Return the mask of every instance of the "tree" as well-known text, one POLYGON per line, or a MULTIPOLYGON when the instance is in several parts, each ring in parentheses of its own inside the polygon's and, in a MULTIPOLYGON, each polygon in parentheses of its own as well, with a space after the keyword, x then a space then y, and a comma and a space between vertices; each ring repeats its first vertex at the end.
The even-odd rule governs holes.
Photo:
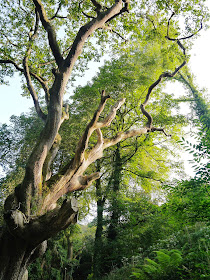
MULTIPOLYGON (((108 1, 102 4, 95 0, 70 2, 61 0, 57 7, 57 1, 37 0, 27 0, 11 2, 4 0, 2 4, 2 11, 0 19, 1 27, 1 53, 0 64, 2 68, 1 75, 1 82, 5 82, 4 77, 10 76, 17 70, 24 79, 23 88, 24 92, 32 97, 37 114, 43 120, 44 125, 25 167, 25 172, 23 180, 6 200, 4 206, 4 225, 1 231, 0 250, 0 279, 20 279, 27 274, 27 266, 38 256, 44 253, 46 246, 46 240, 76 221, 78 209, 75 199, 64 200, 61 206, 56 203, 63 195, 78 190, 84 190, 95 180, 100 177, 97 172, 86 176, 86 171, 91 164, 103 155, 103 150, 112 146, 127 138, 152 132, 159 131, 167 135, 163 128, 154 127, 152 115, 145 109, 153 90, 165 78, 173 78, 186 63, 185 48, 180 40, 190 37, 189 35, 179 39, 174 38, 173 19, 175 13, 191 11, 191 1, 177 4, 156 1, 154 9, 168 10, 168 8, 174 11, 171 16, 159 14, 158 22, 165 23, 167 41, 175 42, 176 48, 180 48, 181 52, 177 51, 177 55, 180 59, 180 65, 172 72, 163 72, 159 77, 149 88, 144 101, 141 106, 142 113, 147 119, 147 124, 142 127, 119 132, 114 137, 104 139, 102 134, 101 129, 110 125, 116 114, 126 99, 120 99, 103 119, 99 119, 110 96, 102 90, 100 103, 92 119, 87 126, 76 148, 74 157, 55 174, 51 173, 50 167, 57 153, 61 140, 59 133, 60 125, 69 117, 68 108, 62 101, 74 66, 77 60, 78 69, 82 68, 85 62, 92 57, 97 49, 90 41, 85 45, 88 38, 98 30, 111 30, 119 23, 119 31, 123 29, 129 31, 132 38, 135 25, 144 21, 145 16, 136 17, 141 11, 150 16, 146 11, 146 5, 152 5, 149 1, 136 3, 125 0, 108 1), (94 132, 97 137, 97 142, 94 147, 88 147, 90 137, 94 132), (56 34, 56 29, 61 32, 65 30, 67 36, 60 40, 56 34), (129 11, 129 5, 133 11, 127 18, 123 15, 129 11), (44 97, 46 103, 45 107, 41 106, 40 99, 44 97), (83 57, 80 56, 83 49, 83 57)), ((188 31, 198 30, 201 16, 205 17, 201 4, 193 8, 192 15, 196 18, 194 27, 187 25, 188 31)), ((102 36, 98 36, 100 45, 107 40, 102 36)), ((119 32, 115 32, 122 39, 119 32)), ((153 19, 150 24, 154 24, 153 19)))

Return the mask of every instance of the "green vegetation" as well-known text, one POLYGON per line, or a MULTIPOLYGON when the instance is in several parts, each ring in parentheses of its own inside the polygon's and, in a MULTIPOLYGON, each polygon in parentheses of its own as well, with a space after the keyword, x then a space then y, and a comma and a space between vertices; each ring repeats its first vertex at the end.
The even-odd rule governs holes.
POLYGON ((202 90, 195 86, 193 76, 187 66, 192 40, 206 23, 209 17, 204 1, 161 1, 157 0, 127 1, 94 1, 16 0, 12 2, 3 0, 0 18, 0 82, 7 85, 6 78, 17 72, 21 75, 23 95, 31 95, 35 107, 29 115, 12 116, 10 124, 3 124, 0 128, 0 165, 6 175, 0 179, 0 280, 20 280, 24 279, 53 280, 139 280, 189 280, 210 279, 209 235, 210 201, 209 177, 210 117, 209 103, 202 96, 202 90), (69 100, 63 101, 65 95, 77 77, 83 72, 90 61, 98 61, 106 51, 110 57, 99 70, 95 77, 83 87, 77 86, 69 100), (188 180, 179 157, 184 149, 193 155, 192 165, 195 171, 195 177, 188 180), (179 98, 166 92, 166 83, 180 82, 185 87, 186 97, 179 98), (196 143, 192 143, 183 136, 189 124, 194 126, 193 136, 196 143), (179 105, 189 103, 193 118, 188 119, 179 105))

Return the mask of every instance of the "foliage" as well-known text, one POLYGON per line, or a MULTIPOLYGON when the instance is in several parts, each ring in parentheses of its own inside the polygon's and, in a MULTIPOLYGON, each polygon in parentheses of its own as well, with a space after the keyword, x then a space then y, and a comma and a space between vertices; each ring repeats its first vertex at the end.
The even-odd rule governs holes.
POLYGON ((134 279, 157 279, 161 280, 174 279, 178 279, 178 268, 181 264, 182 260, 181 252, 178 250, 169 250, 171 251, 163 250, 159 250, 161 251, 156 251, 157 256, 156 256, 155 260, 150 259, 146 258, 144 262, 145 262, 141 269, 135 268, 135 272, 131 272, 134 279))
POLYGON ((188 181, 183 181, 173 185, 167 187, 167 193, 168 191, 167 198, 168 202, 163 206, 163 211, 166 211, 170 217, 174 217, 176 221, 183 225, 190 224, 194 224, 199 221, 208 223, 210 218, 209 213, 210 202, 209 193, 209 185, 205 182, 196 179, 192 179, 188 181))
POLYGON ((130 259, 130 261, 124 263, 123 267, 118 269, 114 269, 110 274, 102 279, 105 280, 121 280, 120 275, 125 275, 126 279, 142 279, 140 280, 154 279, 193 280, 208 279, 210 275, 209 250, 210 243, 209 245, 210 228, 201 222, 195 225, 186 227, 184 229, 177 231, 156 243, 152 245, 146 253, 150 256, 145 258, 142 254, 130 259), (132 277, 128 277, 129 274, 132 277))
POLYGON ((183 146, 189 153, 193 155, 193 159, 191 162, 194 169, 196 175, 194 179, 198 179, 199 183, 209 184, 210 168, 210 160, 209 156, 210 152, 210 113, 209 100, 205 100, 202 95, 205 94, 205 90, 201 90, 196 86, 194 84, 193 79, 193 75, 189 71, 185 69, 184 74, 179 76, 178 80, 183 83, 185 87, 193 98, 193 102, 191 102, 191 106, 194 112, 195 117, 193 119, 193 124, 197 130, 193 135, 194 141, 196 143, 192 143, 183 138, 180 142, 183 146))
POLYGON ((181 251, 183 259, 183 264, 180 270, 180 279, 191 279, 195 280, 200 279, 201 275, 203 277, 201 279, 208 279, 210 274, 209 255, 209 248, 210 244, 209 241, 210 231, 210 227, 205 225, 204 223, 198 223, 194 225, 186 227, 174 233, 164 240, 160 240, 157 244, 151 247, 152 250, 159 250, 160 248, 164 248, 168 250, 177 249, 181 251))
MULTIPOLYGON (((45 280, 52 279, 60 280, 66 277, 70 277, 71 280, 72 275, 77 273, 78 267, 80 264, 82 268, 81 260, 82 256, 86 252, 90 251, 89 245, 93 241, 94 228, 88 228, 87 226, 73 225, 67 229, 63 232, 48 241, 48 248, 44 256, 33 263, 29 268, 29 275, 30 279, 41 279, 45 280)), ((88 271, 83 271, 84 275, 88 275, 88 271)))

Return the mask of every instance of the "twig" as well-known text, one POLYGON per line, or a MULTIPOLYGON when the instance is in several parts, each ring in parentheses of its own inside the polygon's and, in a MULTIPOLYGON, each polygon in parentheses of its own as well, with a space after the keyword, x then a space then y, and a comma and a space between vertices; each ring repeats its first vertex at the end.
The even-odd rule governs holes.
POLYGON ((140 173, 135 172, 125 168, 122 169, 133 174, 139 177, 148 179, 153 180, 158 182, 163 183, 163 181, 159 179, 152 178, 148 176, 139 174, 140 173))

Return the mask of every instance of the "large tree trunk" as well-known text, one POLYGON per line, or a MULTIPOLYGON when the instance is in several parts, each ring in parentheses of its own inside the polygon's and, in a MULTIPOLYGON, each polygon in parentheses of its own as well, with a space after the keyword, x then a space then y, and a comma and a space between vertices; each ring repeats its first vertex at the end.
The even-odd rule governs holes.
POLYGON ((47 246, 47 239, 52 236, 58 233, 61 229, 65 229, 69 225, 76 222, 77 214, 78 210, 76 202, 73 198, 71 201, 64 202, 62 206, 50 211, 43 215, 27 221, 25 216, 19 209, 6 211, 4 217, 8 225, 1 229, 0 248, 0 280, 22 280, 23 276, 26 280, 26 273, 28 265, 34 260, 45 253, 47 246))
POLYGON ((17 280, 22 280, 22 278, 24 274, 30 258, 30 256, 32 253, 32 249, 28 249, 28 244, 23 239, 19 238, 14 238, 6 229, 2 236, 0 244, 0 279, 17 280))
POLYGON ((14 280, 18 280, 27 279, 27 268, 30 263, 36 258, 44 254, 47 247, 47 242, 45 241, 36 247, 35 247, 25 240, 20 237, 14 237, 6 228, 2 235, 0 243, 0 279, 14 280))

